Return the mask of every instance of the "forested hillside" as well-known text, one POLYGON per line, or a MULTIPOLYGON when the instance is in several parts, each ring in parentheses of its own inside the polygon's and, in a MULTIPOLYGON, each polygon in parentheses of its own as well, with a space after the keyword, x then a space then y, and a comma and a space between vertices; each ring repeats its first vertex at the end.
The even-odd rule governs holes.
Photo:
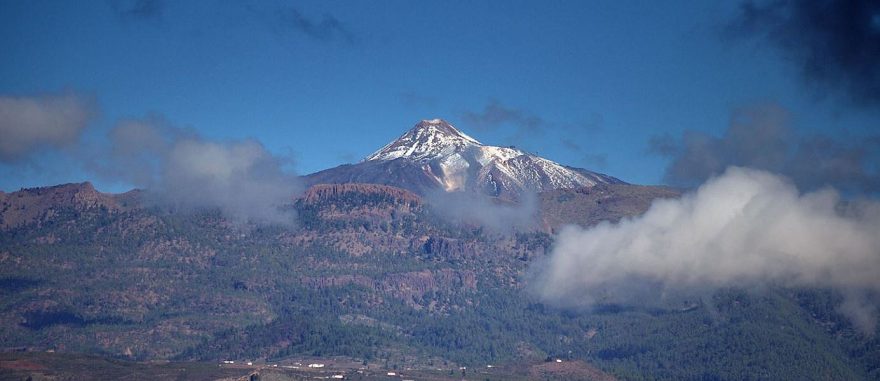
POLYGON ((500 232, 441 217, 430 204, 411 192, 386 186, 354 184, 316 186, 287 206, 293 225, 251 225, 228 222, 216 211, 172 212, 143 204, 136 195, 115 196, 101 194, 85 184, 28 190, 0 195, 0 347, 90 353, 130 359, 280 359, 290 356, 345 356, 394 368, 452 364, 470 366, 552 358, 584 360, 621 379, 649 380, 710 379, 880 379, 880 341, 856 332, 836 310, 840 296, 827 291, 780 289, 760 293, 730 288, 692 300, 658 301, 651 308, 604 304, 581 310, 563 309, 541 303, 529 292, 529 268, 552 248, 553 229, 567 222, 590 224, 644 212, 653 198, 676 196, 672 190, 613 184, 581 191, 558 191, 541 195, 541 223, 519 232, 500 232))

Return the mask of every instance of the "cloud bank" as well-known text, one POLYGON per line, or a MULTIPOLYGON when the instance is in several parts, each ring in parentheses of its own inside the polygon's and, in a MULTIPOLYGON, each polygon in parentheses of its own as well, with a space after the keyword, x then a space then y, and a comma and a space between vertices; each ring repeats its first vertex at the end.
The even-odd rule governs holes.
POLYGON ((302 190, 298 176, 283 169, 288 161, 273 155, 261 144, 255 140, 213 141, 200 136, 193 132, 171 126, 161 118, 153 116, 148 118, 127 120, 118 123, 109 134, 112 150, 93 162, 95 171, 108 178, 129 182, 146 189, 161 204, 184 210, 219 207, 224 215, 235 220, 274 223, 292 223, 292 216, 278 208, 291 202, 293 196, 302 190))
POLYGON ((857 105, 880 107, 880 3, 872 0, 775 0, 762 2, 748 1, 742 3, 739 14, 728 27, 734 35, 762 38, 770 42, 783 53, 788 60, 798 67, 806 84, 813 86, 822 93, 830 90, 844 93, 857 105))
POLYGON ((841 292, 848 297, 841 310, 867 332, 874 332, 876 305, 859 296, 872 295, 875 301, 880 288, 880 203, 864 202, 846 207, 834 191, 828 189, 800 195, 796 187, 783 178, 764 171, 733 167, 718 177, 710 180, 694 192, 679 199, 656 201, 644 215, 613 224, 604 223, 589 229, 568 226, 560 233, 550 256, 536 277, 537 292, 547 301, 571 305, 587 305, 602 301, 631 301, 633 285, 649 285, 655 290, 715 289, 719 287, 779 285, 790 287, 829 287, 841 292))
POLYGON ((0 143, 0 161, 13 162, 21 160, 40 149, 67 147, 79 141, 81 133, 96 116, 96 108, 93 100, 76 94, 57 94, 33 97, 16 97, 4 96, 0 97, 0 143))
POLYGON ((679 140, 669 135, 654 136, 649 143, 649 151, 671 159, 665 173, 665 180, 670 183, 683 186, 696 186, 711 177, 719 174, 729 166, 742 166, 770 171, 790 177, 802 189, 815 189, 825 186, 833 186, 846 192, 879 192, 880 186, 880 135, 863 138, 845 138, 819 134, 802 136, 795 133, 790 126, 788 112, 776 104, 763 104, 735 110, 727 130, 719 137, 692 130, 686 131, 679 140))

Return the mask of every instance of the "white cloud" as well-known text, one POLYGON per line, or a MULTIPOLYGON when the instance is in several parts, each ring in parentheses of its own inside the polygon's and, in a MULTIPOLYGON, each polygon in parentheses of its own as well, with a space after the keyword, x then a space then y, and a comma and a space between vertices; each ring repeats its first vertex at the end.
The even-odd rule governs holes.
MULTIPOLYGON (((613 224, 604 223, 588 229, 569 227, 560 232, 550 256, 538 273, 538 291, 546 300, 574 304, 590 304, 607 297, 614 298, 616 290, 624 290, 633 283, 645 282, 661 289, 711 288, 733 286, 778 285, 794 287, 830 287, 851 295, 880 292, 880 208, 875 202, 863 202, 845 209, 836 192, 828 189, 803 195, 784 178, 762 171, 731 167, 721 176, 711 179, 694 192, 677 199, 656 201, 644 215, 613 224)), ((873 331, 864 315, 871 310, 862 303, 849 300, 841 309, 867 330, 873 331)))
POLYGON ((534 227, 539 205, 536 194, 528 192, 520 195, 520 199, 515 202, 497 199, 491 197, 463 192, 451 192, 437 191, 428 193, 425 197, 436 213, 450 222, 457 223, 473 224, 481 226, 498 233, 508 233, 518 229, 534 227))
POLYGON ((94 169, 106 177, 132 183, 149 191, 160 203, 181 209, 210 208, 217 207, 228 217, 241 221, 253 220, 259 222, 292 223, 291 216, 281 212, 279 207, 292 201, 292 197, 303 189, 297 175, 284 170, 286 160, 272 154, 256 140, 215 141, 200 137, 196 133, 171 126, 156 116, 145 119, 121 121, 109 134, 113 149, 108 156, 102 155, 93 163, 94 169))
POLYGON ((77 142, 82 132, 95 115, 95 108, 93 100, 72 94, 32 97, 0 97, 0 161, 13 162, 24 158, 41 148, 66 146, 77 142))

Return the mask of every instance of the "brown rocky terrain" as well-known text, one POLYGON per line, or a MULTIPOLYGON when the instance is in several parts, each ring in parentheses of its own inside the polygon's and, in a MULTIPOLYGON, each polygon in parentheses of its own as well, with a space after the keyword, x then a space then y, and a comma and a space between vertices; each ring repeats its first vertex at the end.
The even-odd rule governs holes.
MULTIPOLYGON (((139 192, 116 195, 99 193, 89 182, 24 190, 0 195, 2 228, 7 232, 0 250, 0 285, 7 296, 0 314, 0 331, 6 339, 3 346, 25 345, 50 349, 99 348, 104 352, 137 358, 176 357, 188 346, 225 329, 276 321, 282 313, 274 303, 284 289, 294 286, 320 293, 356 286, 366 290, 365 305, 385 305, 394 299, 415 310, 445 314, 471 307, 480 294, 498 287, 521 287, 526 261, 543 254, 550 242, 537 231, 514 235, 481 233, 479 227, 453 225, 434 215, 421 197, 405 189, 373 184, 338 184, 316 185, 294 200, 301 226, 286 229, 237 226, 214 213, 179 215, 141 207, 139 192), (93 331, 99 326, 114 327, 93 331)), ((597 193, 573 193, 575 197, 559 202, 562 193, 546 199, 563 206, 543 215, 548 224, 563 224, 568 209, 589 210, 597 193)), ((633 213, 647 204, 641 203, 622 210, 633 213)))
MULTIPOLYGON (((606 372, 626 378, 691 379, 720 374, 719 379, 739 379, 746 360, 773 379, 822 373, 826 379, 861 379, 862 370, 849 364, 864 364, 869 374, 878 342, 855 336, 835 310, 834 296, 810 290, 787 290, 760 297, 728 289, 706 300, 646 309, 603 304, 588 312, 545 305, 529 291, 529 270, 551 251, 554 231, 567 224, 592 225, 640 214, 657 198, 677 197, 677 190, 620 184, 550 191, 539 195, 539 227, 501 232, 449 219, 436 212, 434 205, 414 192, 388 186, 356 184, 314 186, 282 209, 296 214, 297 226, 260 225, 229 221, 217 210, 172 211, 155 204, 142 208, 140 192, 117 195, 101 194, 88 183, 29 189, 2 195, 0 238, 0 349, 88 353, 132 360, 267 360, 338 357, 354 363, 380 364, 383 369, 444 369, 424 376, 429 379, 514 377, 508 379, 610 379, 606 372), (705 364, 726 356, 732 348, 757 348, 707 372, 705 364), (805 346, 815 347, 822 356, 802 357, 805 346), (567 359, 562 363, 543 363, 547 357, 567 359), (759 354, 773 350, 778 356, 770 359, 759 354), (487 364, 505 365, 491 371, 487 364)), ((2 365, 12 371, 41 372, 17 356, 2 365)))
POLYGON ((317 184, 307 189, 306 192, 299 198, 308 203, 313 203, 326 202, 343 197, 347 194, 358 194, 366 196, 377 196, 382 199, 387 200, 392 200, 396 204, 402 204, 419 205, 423 202, 419 196, 407 190, 390 186, 375 184, 351 183, 345 183, 343 184, 317 184))
POLYGON ((12 193, 5 193, 0 190, 0 229, 6 229, 42 221, 50 220, 58 213, 60 208, 71 208, 75 210, 86 210, 96 208, 103 208, 113 212, 124 210, 134 207, 139 203, 138 190, 118 195, 101 193, 96 190, 91 183, 85 182, 78 184, 67 184, 55 186, 23 189, 12 193))

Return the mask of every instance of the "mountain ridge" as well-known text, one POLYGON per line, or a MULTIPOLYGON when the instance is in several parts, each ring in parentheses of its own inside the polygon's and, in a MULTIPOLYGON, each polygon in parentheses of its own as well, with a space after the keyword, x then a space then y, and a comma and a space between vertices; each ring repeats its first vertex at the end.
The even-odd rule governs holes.
POLYGON ((486 145, 457 129, 443 119, 426 119, 418 123, 405 133, 355 164, 347 164, 303 176, 308 184, 361 182, 397 186, 423 195, 434 191, 455 192, 462 191, 503 198, 516 199, 526 193, 537 193, 545 190, 590 187, 599 184, 623 184, 624 182, 614 177, 584 169, 566 166, 516 148, 486 145))
MULTIPOLYGON (((318 185, 292 203, 300 226, 239 226, 213 211, 166 211, 153 207, 116 210, 65 196, 94 192, 88 184, 72 184, 9 193, 12 204, 4 213, 31 206, 30 193, 41 194, 51 213, 40 213, 37 220, 0 231, 0 335, 7 347, 38 351, 98 353, 133 360, 153 359, 319 362, 338 355, 373 368, 453 369, 540 362, 548 357, 587 362, 623 379, 688 379, 707 374, 717 379, 742 379, 744 375, 760 374, 772 379, 868 379, 880 347, 875 340, 852 335, 845 320, 838 316, 833 296, 810 290, 778 290, 766 296, 730 289, 684 304, 672 299, 647 310, 625 305, 600 305, 592 310, 573 312, 540 303, 529 294, 529 269, 547 256, 554 238, 547 230, 499 234, 477 226, 447 222, 412 192, 384 186, 351 184, 318 185), (735 361, 711 362, 726 355, 735 361)), ((668 188, 602 184, 597 186, 541 192, 537 201, 545 223, 551 230, 572 223, 588 226, 642 214, 656 198, 678 195, 668 188)))

